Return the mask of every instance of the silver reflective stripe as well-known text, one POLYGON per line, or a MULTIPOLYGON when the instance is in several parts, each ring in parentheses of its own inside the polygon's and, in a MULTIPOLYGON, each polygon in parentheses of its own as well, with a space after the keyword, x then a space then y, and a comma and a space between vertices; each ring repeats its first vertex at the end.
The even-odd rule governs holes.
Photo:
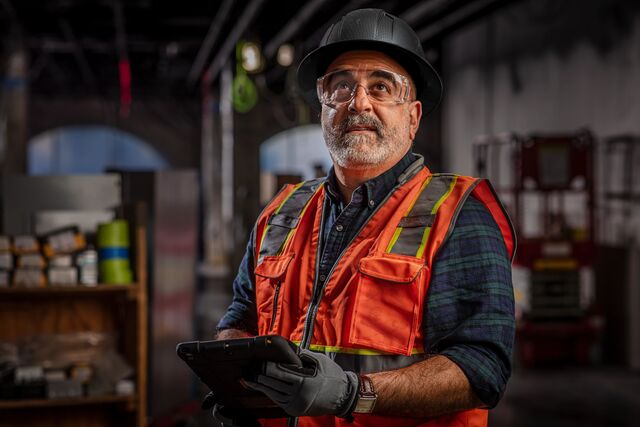
POLYGON ((392 245, 388 252, 395 254, 417 257, 421 257, 421 249, 424 246, 426 238, 435 218, 436 211, 440 204, 441 199, 448 195, 456 179, 456 175, 442 174, 434 174, 419 196, 411 210, 401 221, 396 232, 397 239, 392 245))
POLYGON ((328 353, 342 369, 364 374, 387 371, 405 367, 426 359, 429 356, 425 354, 418 354, 410 356, 394 355, 367 355, 343 353, 328 353))
POLYGON ((259 253, 258 264, 261 263, 265 256, 275 256, 279 254, 290 233, 294 230, 298 223, 301 215, 304 209, 321 184, 324 178, 320 178, 304 182, 288 197, 274 214, 272 214, 268 221, 264 237, 262 240, 259 253))

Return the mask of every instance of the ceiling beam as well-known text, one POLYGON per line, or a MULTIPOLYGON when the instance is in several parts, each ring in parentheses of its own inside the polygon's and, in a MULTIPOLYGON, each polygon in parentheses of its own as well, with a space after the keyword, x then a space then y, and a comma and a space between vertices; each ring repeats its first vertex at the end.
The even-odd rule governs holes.
POLYGON ((91 85, 93 88, 97 87, 94 73, 91 69, 83 50, 75 36, 75 35, 69 23, 66 19, 60 19, 59 24, 65 39, 72 45, 73 54, 80 70, 85 84, 91 85))
POLYGON ((417 31, 420 40, 425 43, 432 39, 444 37, 498 10, 503 7, 521 0, 479 0, 458 9, 440 19, 436 22, 417 31))
MULTIPOLYGON (((73 54, 75 47, 70 41, 47 36, 40 37, 29 37, 26 41, 27 46, 31 49, 45 51, 51 53, 69 53, 73 54)), ((106 42, 91 38, 84 38, 77 41, 83 51, 98 54, 104 54, 113 55, 116 49, 113 42, 106 42)), ((129 37, 127 41, 127 52, 132 52, 148 54, 155 54, 160 47, 160 43, 152 40, 136 39, 129 37)))
POLYGON ((235 45, 256 16, 258 12, 265 2, 265 0, 252 0, 244 10, 242 15, 238 20, 226 39, 223 43, 206 71, 207 77, 212 83, 216 78, 219 73, 228 60, 235 47, 235 45))
POLYGON ((267 60, 272 59, 280 45, 290 40, 296 33, 313 15, 327 0, 312 0, 304 5, 293 18, 289 19, 287 23, 269 42, 264 49, 264 55, 267 60))
POLYGON ((419 2, 414 5, 398 16, 408 23, 412 27, 419 23, 422 18, 431 14, 437 11, 447 4, 451 2, 451 0, 424 0, 426 1, 419 2))
POLYGON ((203 42, 189 71, 187 78, 187 84, 190 88, 198 81, 202 74, 202 71, 214 45, 217 40, 220 33, 233 4, 233 0, 224 0, 211 24, 203 42))

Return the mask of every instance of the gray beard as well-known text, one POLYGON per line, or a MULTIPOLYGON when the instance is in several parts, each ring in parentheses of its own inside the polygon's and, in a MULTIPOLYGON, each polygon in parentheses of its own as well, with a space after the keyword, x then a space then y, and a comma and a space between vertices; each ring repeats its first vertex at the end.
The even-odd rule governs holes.
POLYGON ((359 168, 364 168, 383 163, 399 151, 406 149, 405 144, 401 144, 401 139, 404 135, 408 135, 408 125, 402 127, 403 129, 385 127, 378 119, 365 115, 349 116, 336 128, 323 124, 324 138, 333 161, 340 167, 359 168), (375 134, 347 134, 345 130, 354 125, 366 125, 375 127, 375 134))

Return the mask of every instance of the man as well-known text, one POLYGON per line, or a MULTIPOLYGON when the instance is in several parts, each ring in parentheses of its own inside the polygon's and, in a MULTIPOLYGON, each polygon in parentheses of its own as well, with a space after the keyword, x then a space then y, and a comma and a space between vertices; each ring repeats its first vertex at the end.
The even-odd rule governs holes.
MULTIPOLYGON (((487 181, 446 174, 432 174, 410 150, 422 115, 436 108, 442 92, 441 80, 425 59, 418 37, 406 23, 382 10, 364 9, 349 13, 327 31, 319 47, 302 60, 297 79, 306 99, 321 106, 324 137, 334 165, 327 179, 319 179, 284 188, 264 210, 257 222, 234 285, 234 300, 218 326, 218 339, 277 333, 300 345, 302 360, 316 372, 308 376, 267 362, 264 373, 250 386, 265 393, 301 425, 483 426, 487 424, 487 409, 498 404, 509 376, 514 327, 510 263, 515 247, 515 237, 507 217, 487 181)), ((284 420, 263 420, 263 425, 286 425, 284 420)), ((213 413, 222 414, 224 408, 217 407, 213 413)))

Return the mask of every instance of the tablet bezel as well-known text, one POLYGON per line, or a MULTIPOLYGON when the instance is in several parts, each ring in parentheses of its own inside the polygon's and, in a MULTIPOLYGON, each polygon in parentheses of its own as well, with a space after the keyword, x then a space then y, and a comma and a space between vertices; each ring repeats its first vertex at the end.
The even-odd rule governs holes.
POLYGON ((219 402, 232 412, 237 412, 249 418, 274 418, 289 417, 286 413, 265 395, 261 392, 251 389, 244 383, 244 379, 254 380, 266 360, 301 367, 302 363, 297 353, 297 346, 283 337, 275 335, 246 338, 211 341, 196 341, 179 343, 176 348, 177 355, 187 364, 203 383, 209 387, 219 402))

